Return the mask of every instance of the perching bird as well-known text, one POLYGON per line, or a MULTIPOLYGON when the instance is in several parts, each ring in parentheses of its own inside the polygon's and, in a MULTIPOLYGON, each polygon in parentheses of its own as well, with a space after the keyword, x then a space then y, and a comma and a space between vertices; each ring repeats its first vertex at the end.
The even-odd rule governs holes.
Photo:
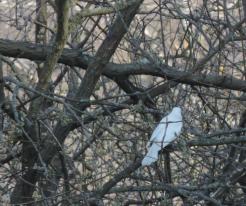
POLYGON ((181 108, 178 107, 174 107, 171 113, 163 118, 153 132, 151 137, 147 145, 148 149, 148 153, 147 153, 142 161, 142 166, 149 165, 154 162, 157 161, 158 157, 158 153, 161 149, 165 147, 171 142, 177 138, 181 131, 183 123, 182 122, 181 108))

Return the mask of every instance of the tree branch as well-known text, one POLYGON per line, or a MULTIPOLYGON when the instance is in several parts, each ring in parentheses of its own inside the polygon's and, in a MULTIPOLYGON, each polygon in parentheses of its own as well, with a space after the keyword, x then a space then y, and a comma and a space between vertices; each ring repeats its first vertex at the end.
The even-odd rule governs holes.
MULTIPOLYGON (((139 64, 141 63, 123 64, 107 63, 102 73, 104 75, 112 79, 123 76, 136 75, 142 74, 156 76, 165 78, 170 79, 176 82, 191 85, 195 85, 207 87, 211 87, 241 91, 246 91, 246 82, 238 79, 231 76, 211 75, 201 74, 198 75, 177 69, 164 64, 161 65, 161 69, 152 64, 139 64)), ((29 43, 18 42, 0 39, 0 53, 5 56, 22 58, 26 58, 32 60, 44 60, 48 54, 51 50, 51 47, 38 45, 29 43)), ((87 55, 83 55, 83 51, 76 49, 64 49, 59 59, 58 58, 58 63, 62 63, 71 66, 75 66, 79 67, 83 69, 87 69, 88 65, 95 59, 87 55)))

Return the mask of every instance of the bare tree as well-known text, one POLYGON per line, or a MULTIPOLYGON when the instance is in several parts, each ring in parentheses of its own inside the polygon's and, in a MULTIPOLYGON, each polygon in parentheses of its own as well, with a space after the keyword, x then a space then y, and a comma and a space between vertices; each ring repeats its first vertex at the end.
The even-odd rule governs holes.
POLYGON ((0 1, 0 23, 1 27, 0 52, 0 196, 1 204, 29 205, 246 205, 245 134, 245 99, 246 84, 245 77, 245 42, 246 38, 245 23, 246 16, 245 2, 240 0, 195 1, 137 0, 113 1, 89 0, 80 1, 64 0, 19 0, 0 1), (142 167, 141 162, 146 150, 146 145, 155 124, 175 106, 181 106, 184 119, 184 126, 180 137, 168 147, 162 150, 157 163, 147 167, 142 167))

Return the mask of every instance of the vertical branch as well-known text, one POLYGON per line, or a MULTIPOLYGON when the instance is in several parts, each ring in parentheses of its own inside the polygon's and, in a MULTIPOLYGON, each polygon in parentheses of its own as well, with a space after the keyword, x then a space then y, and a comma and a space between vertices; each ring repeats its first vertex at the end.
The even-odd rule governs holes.
POLYGON ((35 39, 36 43, 46 44, 47 40, 47 28, 46 30, 47 22, 47 5, 46 0, 36 0, 36 11, 37 19, 35 34, 35 39))
MULTIPOLYGON (((56 34, 56 38, 51 52, 46 60, 43 68, 38 72, 39 81, 37 85, 37 89, 41 91, 45 91, 48 87, 48 84, 55 66, 62 52, 66 42, 68 34, 68 21, 69 5, 69 1, 67 0, 61 1, 57 0, 56 2, 57 8, 57 20, 58 28, 56 34)), ((31 105, 30 113, 36 113, 38 110, 39 105, 40 107, 42 100, 41 102, 39 98, 31 105)))
POLYGON ((242 0, 243 9, 244 13, 244 19, 246 22, 246 1, 244 0, 242 0))
POLYGON ((1 57, 0 58, 0 141, 2 140, 3 130, 4 117, 3 114, 2 107, 4 103, 5 98, 4 91, 3 76, 3 65, 1 57))
MULTIPOLYGON (((46 30, 47 22, 47 8, 46 1, 44 0, 36 0, 36 22, 37 22, 35 26, 35 39, 36 43, 45 45, 47 41, 46 36, 47 28, 46 30)), ((45 68, 42 68, 42 64, 39 62, 37 62, 37 67, 38 73, 39 75, 40 70, 45 68)))
MULTIPOLYGON (((23 171, 27 171, 17 182, 15 186, 14 190, 11 196, 11 204, 18 204, 33 201, 32 195, 35 188, 35 184, 37 180, 36 172, 33 168, 34 164, 38 157, 38 153, 36 145, 38 137, 38 131, 36 122, 36 118, 39 111, 44 101, 44 98, 40 97, 31 102, 30 109, 27 117, 33 121, 32 127, 26 128, 28 137, 25 138, 23 142, 23 148, 22 163, 23 171)), ((66 42, 68 34, 68 25, 69 1, 67 0, 59 1, 61 0, 56 0, 57 12, 57 21, 58 27, 54 44, 51 52, 48 56, 45 62, 44 66, 38 73, 39 80, 36 89, 41 92, 45 92, 47 90, 52 73, 57 62, 62 52, 66 42)))

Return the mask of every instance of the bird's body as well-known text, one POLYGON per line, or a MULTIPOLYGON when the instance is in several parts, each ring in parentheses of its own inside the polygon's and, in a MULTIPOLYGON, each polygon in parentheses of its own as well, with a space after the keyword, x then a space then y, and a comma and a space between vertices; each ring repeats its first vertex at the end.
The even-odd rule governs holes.
POLYGON ((178 107, 174 107, 171 113, 163 118, 153 132, 149 141, 147 145, 148 149, 148 153, 147 153, 142 161, 142 165, 145 166, 145 165, 149 165, 154 162, 157 161, 158 157, 158 152, 163 148, 167 146, 171 142, 177 138, 181 131, 183 123, 182 124, 182 120, 181 109, 178 107))

